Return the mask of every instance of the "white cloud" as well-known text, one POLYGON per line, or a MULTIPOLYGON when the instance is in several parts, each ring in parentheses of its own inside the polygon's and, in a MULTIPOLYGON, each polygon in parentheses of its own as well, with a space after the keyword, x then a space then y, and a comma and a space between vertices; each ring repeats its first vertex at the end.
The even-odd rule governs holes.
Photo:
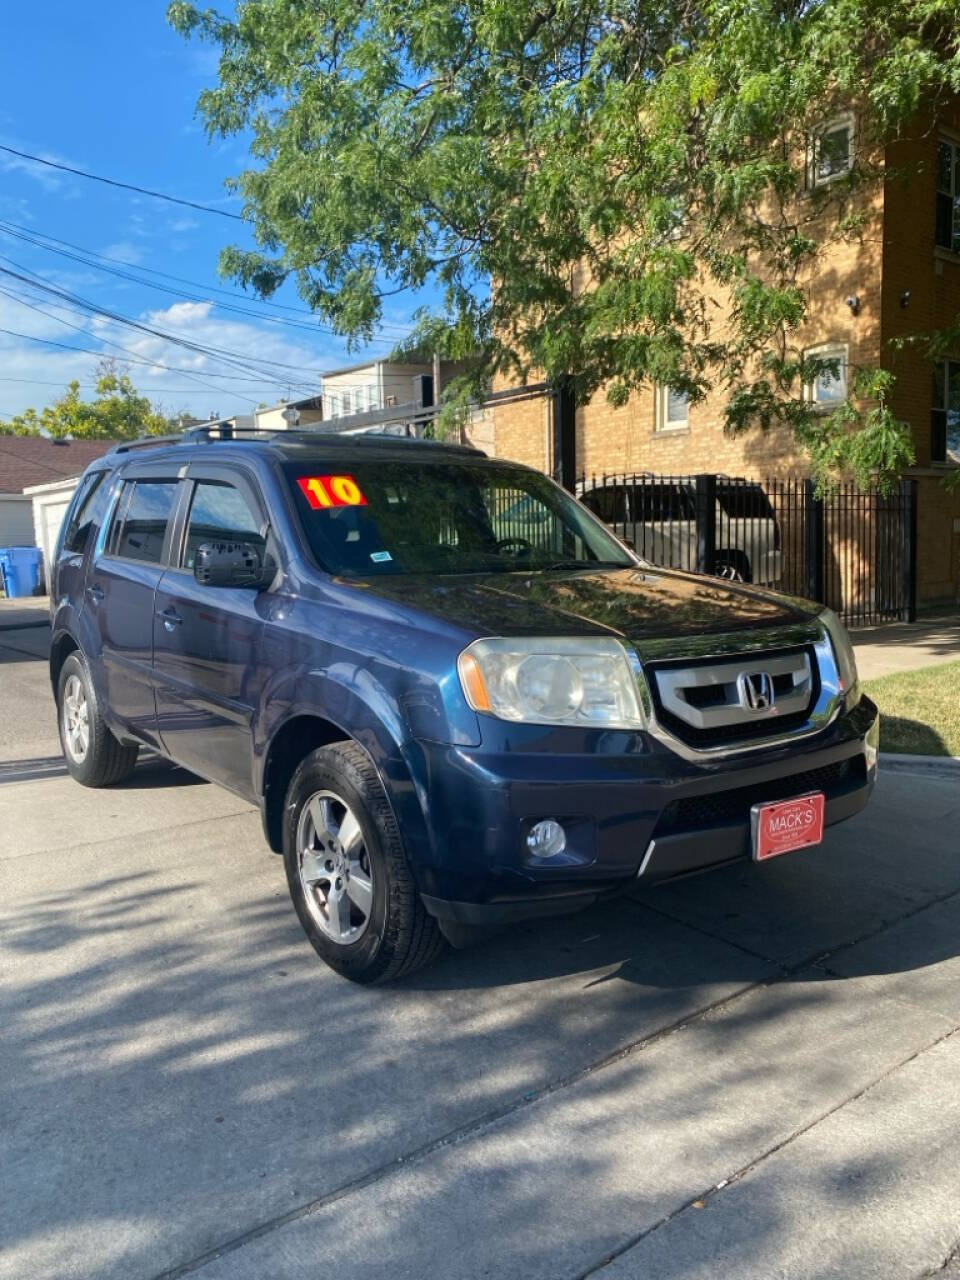
MULTIPOLYGON (((61 191, 66 184, 67 175, 28 159, 5 152, 0 152, 0 171, 11 173, 21 173, 32 179, 48 192, 61 191)), ((40 158, 58 163, 67 163, 50 152, 37 152, 40 158)), ((7 145, 14 146, 14 142, 2 139, 7 145)), ((25 149, 17 146, 17 150, 25 149)))
POLYGON ((119 241, 108 245, 101 251, 103 256, 116 259, 129 265, 137 265, 143 261, 143 251, 137 246, 128 241, 119 241))
POLYGON ((0 328, 98 351, 100 355, 63 351, 0 333, 0 407, 6 415, 52 402, 72 377, 91 385, 99 359, 112 356, 122 365, 129 354, 150 364, 130 363, 128 370, 136 385, 171 412, 183 409, 199 417, 216 413, 249 412, 255 403, 274 403, 279 397, 307 393, 304 384, 317 385, 321 370, 346 362, 344 345, 319 332, 316 338, 264 320, 244 320, 216 310, 211 302, 178 302, 166 308, 143 311, 137 318, 142 323, 205 347, 217 347, 235 352, 240 362, 278 361, 296 368, 259 376, 249 368, 236 369, 215 356, 185 349, 161 337, 139 333, 107 320, 85 322, 74 315, 64 315, 71 323, 86 324, 88 332, 80 333, 0 296, 0 328))

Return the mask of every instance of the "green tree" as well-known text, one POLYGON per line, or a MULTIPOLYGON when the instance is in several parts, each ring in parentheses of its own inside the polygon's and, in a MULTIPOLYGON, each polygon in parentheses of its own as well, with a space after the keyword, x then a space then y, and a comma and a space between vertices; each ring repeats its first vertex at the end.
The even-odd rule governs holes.
POLYGON ((894 473, 913 458, 909 432, 888 410, 889 377, 878 370, 858 370, 860 386, 874 391, 866 408, 817 417, 803 397, 803 385, 820 371, 794 344, 808 307, 804 284, 828 243, 861 234, 857 187, 882 180, 882 144, 919 112, 960 88, 958 0, 412 0, 242 0, 232 17, 173 0, 170 22, 220 45, 219 85, 201 95, 200 110, 212 135, 251 131, 254 166, 236 178, 258 247, 224 249, 221 272, 266 296, 292 276, 306 302, 358 343, 375 333, 390 295, 431 285, 439 302, 421 310, 410 346, 459 357, 480 353, 477 385, 497 373, 573 380, 580 401, 603 389, 615 404, 652 379, 701 397, 712 384, 728 391, 730 428, 789 422, 820 467, 894 473), (807 139, 826 118, 855 104, 861 110, 861 160, 848 174, 801 202, 807 139), (719 320, 708 299, 719 291, 729 302, 719 320))
POLYGON ((53 438, 94 439, 126 439, 146 435, 164 434, 176 429, 176 423, 146 397, 138 393, 131 379, 111 361, 104 361, 97 368, 96 399, 87 402, 80 397, 80 383, 75 380, 69 383, 64 394, 51 405, 39 410, 29 408, 5 423, 3 429, 6 434, 27 435, 44 435, 53 438))

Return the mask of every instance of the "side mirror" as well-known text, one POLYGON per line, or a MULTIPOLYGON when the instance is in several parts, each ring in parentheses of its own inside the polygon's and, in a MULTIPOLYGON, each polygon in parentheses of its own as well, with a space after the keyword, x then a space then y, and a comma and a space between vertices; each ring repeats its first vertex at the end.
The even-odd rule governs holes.
POLYGON ((199 584, 214 587, 253 588, 262 590, 269 586, 276 572, 275 566, 269 560, 265 563, 258 548, 247 542, 213 542, 201 544, 196 553, 194 567, 194 577, 199 584))

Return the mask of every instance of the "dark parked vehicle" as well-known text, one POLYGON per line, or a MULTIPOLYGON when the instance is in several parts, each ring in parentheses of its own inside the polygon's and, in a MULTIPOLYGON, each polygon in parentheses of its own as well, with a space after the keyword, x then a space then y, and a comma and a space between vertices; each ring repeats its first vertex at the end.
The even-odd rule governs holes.
POLYGON ((53 567, 51 674, 67 766, 85 786, 104 786, 127 777, 144 745, 259 805, 267 844, 283 854, 291 896, 304 929, 319 954, 340 973, 364 983, 402 976, 481 927, 576 909, 636 885, 742 858, 764 859, 819 842, 824 828, 862 809, 876 778, 877 712, 860 690, 849 638, 829 610, 742 584, 651 568, 609 533, 597 518, 542 474, 465 448, 418 441, 289 432, 225 440, 202 428, 175 440, 121 445, 85 472, 65 519, 53 567), (513 529, 517 509, 537 518, 535 542, 513 529))

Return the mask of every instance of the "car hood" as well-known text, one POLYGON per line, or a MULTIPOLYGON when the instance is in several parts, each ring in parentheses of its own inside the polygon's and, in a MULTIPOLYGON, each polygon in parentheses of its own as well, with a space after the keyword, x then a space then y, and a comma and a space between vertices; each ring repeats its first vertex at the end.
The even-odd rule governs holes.
POLYGON ((410 606, 481 636, 610 634, 633 640, 714 634, 752 628, 772 628, 807 621, 817 615, 817 605, 747 586, 701 576, 640 567, 609 570, 585 570, 458 576, 402 576, 365 579, 362 586, 373 594, 397 604, 410 606))

